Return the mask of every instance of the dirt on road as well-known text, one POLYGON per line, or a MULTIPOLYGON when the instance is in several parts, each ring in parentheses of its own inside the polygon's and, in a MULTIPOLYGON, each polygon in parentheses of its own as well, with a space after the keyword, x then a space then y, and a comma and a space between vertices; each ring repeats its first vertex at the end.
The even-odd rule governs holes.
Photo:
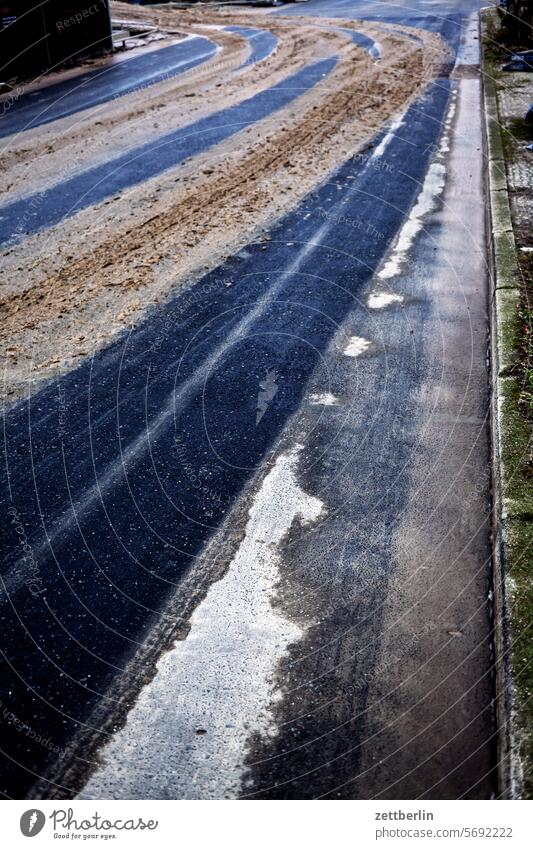
POLYGON ((2 155, 4 167, 0 183, 6 201, 33 194, 206 115, 231 106, 275 84, 315 60, 337 54, 340 60, 326 78, 281 110, 189 160, 3 250, 0 256, 0 332, 5 353, 3 400, 8 404, 39 387, 43 381, 71 368, 135 324, 146 313, 250 241, 264 238, 271 222, 293 207, 340 163, 366 147, 379 129, 402 111, 450 57, 441 38, 426 31, 416 31, 417 39, 378 24, 225 11, 152 9, 114 3, 114 15, 152 21, 168 31, 208 36, 222 48, 212 59, 186 73, 78 114, 6 139, 2 155), (231 24, 268 29, 278 37, 277 50, 256 65, 240 68, 251 48, 243 37, 220 29, 231 24), (382 58, 377 62, 338 28, 353 28, 380 42, 382 58))

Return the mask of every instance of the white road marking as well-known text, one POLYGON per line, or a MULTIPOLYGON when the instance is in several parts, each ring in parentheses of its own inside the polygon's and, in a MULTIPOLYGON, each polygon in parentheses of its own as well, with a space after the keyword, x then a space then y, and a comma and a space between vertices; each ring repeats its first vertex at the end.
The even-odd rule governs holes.
POLYGON ((368 309, 381 309, 393 303, 400 303, 404 300, 403 296, 396 293, 379 291, 381 292, 375 292, 369 295, 367 302, 368 309))
MULTIPOLYGON (((297 273, 304 262, 335 225, 337 216, 331 216, 317 230, 312 240, 305 243, 285 272, 283 272, 265 295, 235 327, 227 337, 179 388, 170 392, 163 402, 159 412, 145 428, 121 452, 119 457, 108 465, 106 469, 85 492, 79 500, 71 503, 71 510, 66 509, 63 515, 52 528, 44 527, 45 540, 40 544, 35 544, 34 552, 36 557, 48 556, 53 543, 69 529, 79 523, 79 516, 88 513, 97 503, 104 503, 104 496, 139 458, 143 456, 157 437, 171 421, 176 411, 183 407, 194 391, 201 387, 207 376, 211 374, 220 360, 246 335, 250 327, 273 301, 291 276, 297 273)), ((24 562, 22 558, 6 576, 6 592, 13 593, 24 581, 24 562)), ((405 120, 399 117, 379 145, 365 163, 364 170, 369 167, 375 158, 381 156, 394 136, 396 130, 405 120)), ((346 204, 359 189, 355 182, 341 201, 341 205, 346 204)))
POLYGON ((356 357, 362 354, 370 347, 371 343, 370 341, 358 336, 352 336, 349 341, 343 352, 345 356, 356 357))
POLYGON ((156 677, 143 689, 124 726, 100 752, 103 764, 89 780, 79 798, 220 798, 239 795, 245 764, 247 739, 251 733, 276 734, 269 708, 280 697, 272 682, 279 661, 291 643, 301 638, 303 631, 273 605, 280 576, 280 546, 297 517, 305 524, 316 521, 325 511, 322 501, 303 492, 297 481, 298 459, 303 447, 299 444, 280 456, 264 480, 252 503, 243 539, 224 577, 210 587, 208 594, 192 615, 190 634, 159 660, 156 677))
POLYGON ((419 233, 423 229, 425 217, 436 208, 436 204, 444 189, 446 180, 446 168, 443 156, 449 151, 450 129, 456 107, 456 95, 452 95, 444 126, 444 130, 436 156, 428 169, 420 192, 413 208, 401 229, 389 258, 376 276, 380 279, 389 279, 398 275, 410 249, 419 233))
POLYGON ((313 405, 334 406, 339 403, 338 399, 333 394, 329 393, 315 394, 311 394, 308 399, 309 403, 313 405))

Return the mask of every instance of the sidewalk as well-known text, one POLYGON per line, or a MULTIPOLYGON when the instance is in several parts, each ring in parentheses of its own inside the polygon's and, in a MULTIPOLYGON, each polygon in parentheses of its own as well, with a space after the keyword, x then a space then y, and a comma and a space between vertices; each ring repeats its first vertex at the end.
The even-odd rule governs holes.
POLYGON ((496 707, 499 729, 500 786, 503 797, 533 798, 533 646, 532 635, 533 613, 532 555, 533 527, 533 461, 531 452, 533 427, 533 353, 532 345, 533 271, 533 153, 525 149, 533 139, 533 126, 522 120, 533 99, 533 73, 501 72, 501 66, 509 58, 509 50, 498 42, 500 21, 497 11, 493 8, 482 11, 482 66, 486 126, 485 153, 489 252, 491 279, 491 334, 494 542, 494 589, 495 599, 497 690, 496 707))

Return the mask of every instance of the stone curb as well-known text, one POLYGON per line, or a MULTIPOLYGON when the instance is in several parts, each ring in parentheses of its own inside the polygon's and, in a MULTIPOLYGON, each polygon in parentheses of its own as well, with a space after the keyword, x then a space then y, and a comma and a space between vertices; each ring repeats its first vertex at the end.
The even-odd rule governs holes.
MULTIPOLYGON (((493 492, 492 517, 496 690, 496 708, 499 798, 524 798, 525 769, 532 766, 523 762, 524 747, 521 740, 523 724, 520 715, 522 700, 519 696, 514 678, 512 645, 513 617, 520 618, 515 611, 515 591, 510 577, 511 563, 510 542, 515 524, 524 519, 521 499, 513 499, 511 486, 514 473, 513 456, 516 461, 516 447, 510 436, 517 416, 514 400, 519 392, 518 380, 511 374, 511 366, 516 360, 515 340, 518 324, 516 305, 520 297, 518 263, 510 209, 503 144, 499 119, 496 86, 490 75, 484 49, 484 38, 487 33, 487 22, 494 9, 490 7, 480 11, 480 34, 484 121, 485 180, 487 207, 487 237, 490 291, 491 423, 491 453, 493 492)), ((517 629, 523 623, 515 622, 517 629)))

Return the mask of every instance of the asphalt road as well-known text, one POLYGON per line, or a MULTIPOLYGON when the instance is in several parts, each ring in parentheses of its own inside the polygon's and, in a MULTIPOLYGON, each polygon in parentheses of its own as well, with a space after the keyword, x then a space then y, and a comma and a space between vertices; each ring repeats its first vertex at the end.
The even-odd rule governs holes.
POLYGON ((312 63, 273 86, 229 108, 216 112, 182 128, 173 131, 115 158, 111 157, 106 163, 82 171, 71 178, 55 183, 49 188, 0 207, 0 243, 15 243, 29 234, 51 226, 85 208, 108 198, 120 191, 143 182, 210 148, 287 105, 327 76, 336 63, 335 57, 312 63))
POLYGON ((238 26, 227 26, 227 31, 236 33, 248 39, 251 46, 250 54, 240 67, 245 68, 258 62, 270 55, 277 45, 277 38, 272 33, 254 28, 249 28, 238 26))
MULTIPOLYGON (((492 709, 487 381, 487 302, 484 260, 479 82, 471 66, 466 74, 438 78, 395 127, 386 129, 363 156, 350 159, 270 231, 270 241, 250 245, 101 353, 7 412, 4 425, 1 631, 2 791, 6 796, 209 798, 487 798, 497 793, 492 709), (35 730, 45 728, 48 737, 35 744, 35 730)), ((375 3, 311 0, 291 12, 386 19, 400 26, 425 25, 444 33, 456 49, 474 3, 375 3)))
POLYGON ((134 55, 122 61, 113 60, 94 70, 21 95, 2 114, 0 121, 0 137, 11 135, 69 116, 166 79, 184 73, 205 61, 216 53, 217 47, 211 40, 203 37, 191 37, 179 43, 140 55, 134 55))

